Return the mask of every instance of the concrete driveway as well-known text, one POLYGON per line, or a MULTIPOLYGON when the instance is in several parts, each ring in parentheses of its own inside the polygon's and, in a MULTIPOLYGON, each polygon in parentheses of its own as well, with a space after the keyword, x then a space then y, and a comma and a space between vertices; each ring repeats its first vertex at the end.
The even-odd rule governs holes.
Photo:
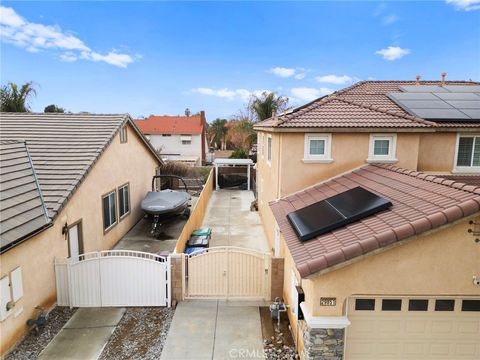
POLYGON ((270 252, 268 244, 258 212, 254 211, 250 211, 250 205, 255 199, 252 191, 242 190, 229 190, 221 189, 213 192, 209 202, 203 223, 203 227, 208 227, 212 228, 212 237, 210 241, 210 247, 219 246, 234 246, 254 249, 263 252, 270 252))
POLYGON ((259 303, 220 301, 222 300, 187 300, 178 304, 161 356, 161 360, 190 359, 208 359, 213 360, 246 358, 253 359, 263 359, 263 343, 259 310, 259 303))

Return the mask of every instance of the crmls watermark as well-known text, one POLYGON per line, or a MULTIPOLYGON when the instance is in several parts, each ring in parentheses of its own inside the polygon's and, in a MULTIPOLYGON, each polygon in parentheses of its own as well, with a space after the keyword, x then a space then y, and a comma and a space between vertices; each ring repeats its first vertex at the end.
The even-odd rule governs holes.
POLYGON ((237 359, 264 359, 265 357, 265 351, 262 349, 258 349, 238 348, 232 348, 229 352, 229 354, 230 358, 237 359))

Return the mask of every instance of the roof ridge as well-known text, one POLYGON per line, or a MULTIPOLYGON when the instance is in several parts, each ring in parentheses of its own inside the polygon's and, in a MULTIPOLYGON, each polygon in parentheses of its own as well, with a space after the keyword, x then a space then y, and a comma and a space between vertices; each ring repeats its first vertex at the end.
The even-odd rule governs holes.
POLYGON ((389 164, 384 164, 374 163, 369 165, 371 165, 391 171, 403 174, 412 177, 450 187, 455 189, 469 192, 474 193, 480 195, 480 186, 476 186, 444 178, 440 176, 426 173, 424 172, 408 169, 389 164))
MULTIPOLYGON (((314 106, 314 108, 325 104, 330 102, 335 99, 336 99, 336 92, 334 92, 334 93, 323 96, 303 105, 292 110, 292 112, 277 117, 277 125, 284 124, 287 120, 291 119, 287 117, 291 115, 294 116, 299 114, 297 113, 303 110, 307 111, 306 108, 310 106, 314 106), (286 118, 284 119, 286 120, 281 120, 282 117, 286 118)), ((268 119, 262 120, 264 121, 272 119, 272 117, 268 119)))
POLYGON ((410 115, 409 114, 381 108, 374 105, 369 105, 346 99, 342 97, 337 97, 339 100, 349 104, 359 106, 359 107, 394 116, 404 119, 415 121, 415 122, 434 127, 438 127, 438 124, 410 115))

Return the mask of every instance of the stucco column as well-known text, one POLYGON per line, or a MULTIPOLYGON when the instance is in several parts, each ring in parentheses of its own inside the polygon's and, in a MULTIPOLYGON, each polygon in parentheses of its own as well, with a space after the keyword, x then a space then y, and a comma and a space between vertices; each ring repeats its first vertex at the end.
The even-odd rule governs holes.
POLYGON ((215 181, 216 186, 216 190, 219 190, 218 179, 218 164, 215 164, 215 175, 216 183, 215 181))
POLYGON ((247 186, 247 190, 250 190, 250 172, 251 174, 250 169, 250 163, 247 167, 247 177, 248 181, 247 186))

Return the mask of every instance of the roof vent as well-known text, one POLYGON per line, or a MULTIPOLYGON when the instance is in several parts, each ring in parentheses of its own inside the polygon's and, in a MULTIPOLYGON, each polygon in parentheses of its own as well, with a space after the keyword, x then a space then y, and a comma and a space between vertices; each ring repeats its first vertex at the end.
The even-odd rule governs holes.
POLYGON ((445 86, 445 79, 447 74, 446 72, 442 72, 441 76, 442 78, 441 82, 441 86, 445 86))
POLYGON ((416 81, 415 85, 418 86, 420 85, 421 76, 420 75, 416 75, 416 81))

